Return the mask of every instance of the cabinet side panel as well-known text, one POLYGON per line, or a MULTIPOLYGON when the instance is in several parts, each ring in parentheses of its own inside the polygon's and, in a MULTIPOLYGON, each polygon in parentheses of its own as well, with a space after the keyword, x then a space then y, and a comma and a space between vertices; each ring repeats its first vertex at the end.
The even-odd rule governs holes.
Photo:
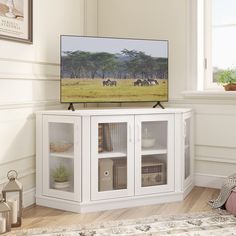
POLYGON ((175 186, 175 190, 176 192, 180 192, 183 191, 183 178, 184 167, 183 169, 184 164, 183 157, 184 159, 183 144, 183 137, 184 139, 183 130, 183 123, 182 114, 175 114, 175 142, 174 140, 175 146, 175 186))
POLYGON ((89 202, 91 198, 90 188, 91 184, 91 165, 90 161, 91 155, 90 153, 91 147, 90 145, 91 141, 90 117, 89 116, 86 116, 82 117, 82 155, 81 162, 82 170, 81 168, 82 176, 82 201, 85 202, 89 202))
POLYGON ((42 114, 37 114, 36 117, 36 196, 41 196, 42 194, 42 164, 43 156, 42 149, 43 145, 42 141, 43 137, 42 122, 42 114))

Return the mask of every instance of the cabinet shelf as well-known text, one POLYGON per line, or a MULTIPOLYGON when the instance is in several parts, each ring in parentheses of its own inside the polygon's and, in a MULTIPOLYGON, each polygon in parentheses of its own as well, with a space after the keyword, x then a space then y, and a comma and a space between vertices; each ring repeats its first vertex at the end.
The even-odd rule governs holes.
POLYGON ((71 150, 69 150, 65 152, 50 152, 50 156, 53 157, 66 158, 73 159, 74 158, 74 154, 73 149, 71 150))
POLYGON ((107 158, 120 158, 127 157, 127 153, 124 151, 120 151, 122 152, 103 152, 98 154, 98 158, 100 159, 107 158))
POLYGON ((163 154, 167 154, 167 149, 149 149, 145 150, 145 149, 141 151, 141 155, 150 155, 163 154))

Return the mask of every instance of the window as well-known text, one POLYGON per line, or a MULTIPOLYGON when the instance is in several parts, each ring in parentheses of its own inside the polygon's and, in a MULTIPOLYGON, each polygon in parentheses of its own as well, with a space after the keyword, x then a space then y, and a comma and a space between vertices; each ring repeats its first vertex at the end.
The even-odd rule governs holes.
POLYGON ((235 70, 236 66, 236 0, 203 0, 204 18, 204 35, 203 39, 204 49, 205 65, 204 82, 205 80, 204 86, 206 89, 213 88, 217 88, 217 77, 221 71, 229 68, 235 70))

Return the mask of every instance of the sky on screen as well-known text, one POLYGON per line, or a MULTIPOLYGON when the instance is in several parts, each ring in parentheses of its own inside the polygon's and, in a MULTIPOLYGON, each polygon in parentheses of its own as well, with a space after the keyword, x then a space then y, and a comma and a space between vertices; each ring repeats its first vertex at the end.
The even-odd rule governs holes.
POLYGON ((104 38, 81 37, 77 36, 62 36, 61 41, 61 47, 62 51, 75 51, 77 50, 93 52, 99 52, 120 53, 124 49, 131 50, 135 50, 144 52, 148 55, 155 57, 159 57, 168 58, 168 41, 152 40, 138 40, 126 39, 104 38))

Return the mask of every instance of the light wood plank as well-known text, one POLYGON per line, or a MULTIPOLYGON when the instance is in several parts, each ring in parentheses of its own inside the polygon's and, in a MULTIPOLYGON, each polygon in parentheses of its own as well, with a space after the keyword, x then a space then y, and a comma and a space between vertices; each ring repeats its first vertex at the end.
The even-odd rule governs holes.
POLYGON ((212 211, 211 207, 207 203, 210 199, 214 199, 218 196, 219 190, 200 187, 195 187, 187 197, 183 201, 171 203, 144 206, 140 207, 119 209, 117 210, 103 211, 99 212, 78 214, 54 209, 38 206, 33 206, 28 208, 24 210, 23 216, 23 220, 22 229, 44 227, 53 227, 65 225, 76 224, 85 224, 115 220, 119 220, 132 219, 146 217, 154 215, 169 215, 187 213, 207 211, 212 211))

